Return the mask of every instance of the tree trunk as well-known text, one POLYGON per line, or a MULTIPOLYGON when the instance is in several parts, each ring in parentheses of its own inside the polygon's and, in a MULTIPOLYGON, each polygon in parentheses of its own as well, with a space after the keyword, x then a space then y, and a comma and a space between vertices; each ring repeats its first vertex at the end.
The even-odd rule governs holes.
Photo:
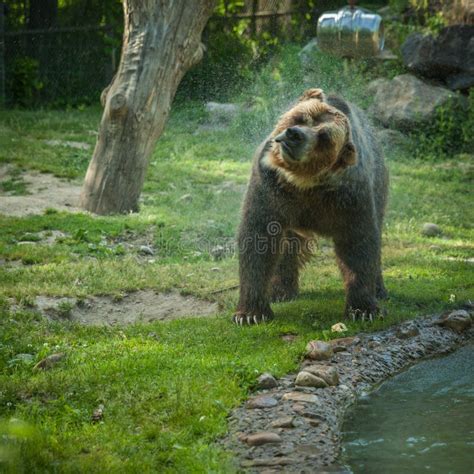
POLYGON ((86 175, 81 197, 81 207, 98 214, 125 213, 138 210, 138 201, 143 184, 150 154, 165 125, 176 90, 182 78, 188 69, 202 58, 203 50, 200 38, 205 25, 213 10, 214 0, 124 0, 124 13, 125 23, 122 53, 119 68, 111 84, 103 93, 101 98, 104 108, 95 150, 86 175))

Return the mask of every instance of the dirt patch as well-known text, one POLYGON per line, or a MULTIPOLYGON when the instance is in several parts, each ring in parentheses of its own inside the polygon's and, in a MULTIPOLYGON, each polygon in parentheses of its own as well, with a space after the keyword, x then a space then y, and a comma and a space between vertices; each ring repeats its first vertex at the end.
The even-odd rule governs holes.
MULTIPOLYGON (((79 182, 65 180, 58 178, 51 174, 40 173, 33 171, 26 171, 20 174, 26 185, 28 195, 17 196, 6 193, 1 195, 0 204, 0 214, 16 216, 24 216, 30 214, 42 214, 46 209, 51 208, 62 211, 77 212, 81 211, 78 206, 81 189, 81 183, 79 182)), ((2 165, 0 168, 0 183, 9 179, 14 168, 12 165, 2 165)))
MULTIPOLYGON (((218 303, 213 303, 190 296, 183 296, 176 292, 164 293, 156 293, 151 290, 142 290, 117 298, 109 296, 91 297, 81 300, 74 298, 57 298, 45 296, 37 296, 32 307, 48 319, 77 322, 82 324, 95 326, 122 325, 147 322, 211 316, 218 312, 218 303)), ((12 310, 20 310, 19 306, 13 305, 12 310)))

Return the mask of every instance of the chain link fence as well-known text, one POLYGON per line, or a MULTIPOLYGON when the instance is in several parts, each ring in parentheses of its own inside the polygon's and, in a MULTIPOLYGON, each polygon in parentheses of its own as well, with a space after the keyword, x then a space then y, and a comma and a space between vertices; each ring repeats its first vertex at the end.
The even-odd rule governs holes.
MULTIPOLYGON (((15 105, 31 107, 46 103, 60 106, 68 104, 75 105, 98 102, 101 92, 112 78, 120 57, 121 32, 109 26, 90 26, 11 31, 5 30, 4 10, 0 1, 0 102, 8 106, 15 105)), ((224 1, 224 11, 217 12, 210 20, 203 34, 203 41, 208 44, 213 41, 213 36, 216 31, 237 29, 240 36, 257 40, 263 39, 269 42, 277 38, 281 40, 301 40, 315 35, 317 19, 323 8, 335 5, 333 0, 315 2, 319 8, 311 7, 312 3, 294 0, 246 0, 242 2, 229 2, 231 8, 227 9, 224 1)))

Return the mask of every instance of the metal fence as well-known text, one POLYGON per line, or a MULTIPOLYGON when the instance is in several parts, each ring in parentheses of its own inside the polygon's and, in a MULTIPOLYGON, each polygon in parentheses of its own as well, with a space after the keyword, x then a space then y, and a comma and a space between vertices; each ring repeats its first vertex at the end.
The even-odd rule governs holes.
MULTIPOLYGON (((71 103, 71 97, 77 103, 97 101, 101 91, 110 81, 113 76, 120 54, 121 33, 108 26, 92 26, 31 30, 5 31, 3 12, 0 1, 0 103, 12 104, 19 103, 19 97, 26 101, 23 105, 32 106, 38 103, 56 103, 61 106, 61 101, 71 103)), ((254 38, 304 39, 315 35, 317 19, 321 8, 335 2, 331 0, 317 2, 320 9, 304 7, 300 5, 309 3, 293 0, 246 0, 237 9, 221 12, 211 17, 203 35, 204 42, 212 41, 212 32, 219 28, 228 29, 238 26, 242 35, 254 38)))
POLYGON ((0 71, 3 70, 3 96, 6 103, 14 103, 20 100, 27 102, 22 105, 34 105, 38 102, 60 102, 66 98, 75 97, 78 102, 90 102, 99 97, 100 92, 111 79, 116 67, 118 51, 114 39, 114 32, 110 27, 76 27, 39 30, 5 31, 0 41, 3 45, 0 49, 0 71))

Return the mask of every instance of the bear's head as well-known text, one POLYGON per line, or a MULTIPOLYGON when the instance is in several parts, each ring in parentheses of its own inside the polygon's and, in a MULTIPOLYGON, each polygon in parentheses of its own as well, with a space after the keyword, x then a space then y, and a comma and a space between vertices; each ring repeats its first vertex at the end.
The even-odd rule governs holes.
POLYGON ((325 98, 321 89, 310 89, 304 93, 295 106, 281 116, 271 136, 273 142, 268 158, 268 165, 278 169, 284 178, 299 188, 307 189, 323 182, 329 177, 356 163, 356 151, 353 143, 349 121, 346 115, 334 107, 325 102, 325 98))

